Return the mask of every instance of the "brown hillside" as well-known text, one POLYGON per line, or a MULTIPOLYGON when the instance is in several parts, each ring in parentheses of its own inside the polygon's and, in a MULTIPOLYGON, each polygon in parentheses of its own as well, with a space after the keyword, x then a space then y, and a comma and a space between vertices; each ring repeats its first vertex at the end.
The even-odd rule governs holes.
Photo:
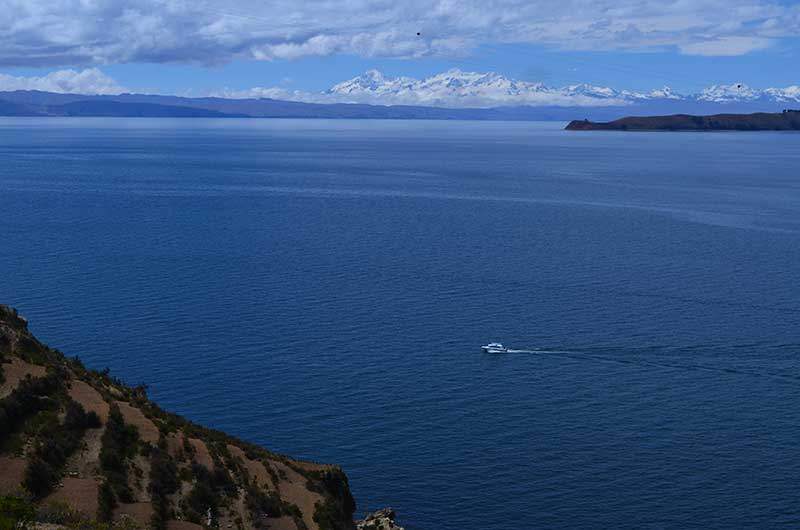
POLYGON ((13 512, 15 517, 75 527, 92 523, 97 528, 117 526, 176 530, 205 528, 308 530, 352 530, 355 506, 343 472, 334 466, 298 461, 190 422, 165 411, 149 400, 143 388, 130 388, 108 374, 87 369, 76 359, 69 359, 35 339, 28 331, 27 322, 6 306, 0 305, 0 523, 13 512))

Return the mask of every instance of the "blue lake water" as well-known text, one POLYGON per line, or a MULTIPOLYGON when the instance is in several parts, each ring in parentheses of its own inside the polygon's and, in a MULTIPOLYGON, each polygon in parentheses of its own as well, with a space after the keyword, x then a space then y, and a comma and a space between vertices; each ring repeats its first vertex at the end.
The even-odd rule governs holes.
POLYGON ((286 454, 339 464, 346 470, 361 511, 392 505, 408 530, 480 530, 633 528, 798 528, 800 519, 800 135, 788 133, 566 133, 561 124, 397 121, 2 119, 0 123, 0 301, 18 307, 41 339, 96 368, 107 367, 130 383, 146 382, 154 399, 170 410, 286 454), (486 355, 478 347, 491 339, 535 353, 486 355))

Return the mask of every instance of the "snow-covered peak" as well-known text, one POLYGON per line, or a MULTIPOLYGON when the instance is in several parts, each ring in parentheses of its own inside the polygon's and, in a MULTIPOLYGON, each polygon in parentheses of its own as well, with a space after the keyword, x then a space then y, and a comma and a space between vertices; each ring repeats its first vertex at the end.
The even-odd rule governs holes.
POLYGON ((530 105, 583 106, 625 104, 623 99, 618 98, 619 93, 611 88, 582 84, 561 88, 548 87, 544 84, 511 79, 494 72, 481 73, 453 69, 419 80, 407 77, 389 78, 373 70, 332 87, 327 94, 350 98, 354 101, 390 104, 408 104, 456 107, 487 107, 509 105, 530 105))
POLYGON ((714 85, 703 90, 695 98, 702 101, 722 103, 750 101, 757 100, 763 96, 763 91, 754 89, 743 83, 735 83, 728 85, 714 85))
POLYGON ((683 100, 691 98, 675 92, 670 86, 665 86, 644 93, 640 92, 625 90, 620 91, 619 94, 625 99, 633 101, 658 100, 683 100))
POLYGON ((777 101, 783 102, 800 103, 800 86, 794 85, 784 88, 768 88, 763 91, 766 95, 777 101))
POLYGON ((702 101, 721 103, 763 101, 785 102, 796 103, 800 102, 800 86, 794 85, 783 88, 776 88, 756 89, 742 83, 736 83, 728 85, 714 85, 700 92, 695 98, 702 101))
POLYGON ((309 93, 294 91, 270 92, 272 98, 302 101, 352 103, 366 103, 386 105, 410 105, 456 107, 549 106, 573 107, 618 106, 637 104, 688 102, 720 104, 743 103, 763 104, 782 103, 792 106, 800 101, 800 86, 795 85, 784 88, 755 89, 743 83, 713 85, 693 95, 683 95, 666 86, 646 92, 623 90, 583 83, 554 87, 536 82, 516 80, 494 72, 475 72, 451 69, 446 71, 420 79, 409 77, 390 77, 377 70, 369 70, 351 79, 342 82, 323 92, 309 93))
POLYGON ((672 99, 677 100, 684 99, 684 96, 681 95, 674 92, 672 88, 668 86, 664 86, 664 87, 650 91, 647 95, 649 98, 654 99, 662 98, 663 99, 672 99))
POLYGON ((453 94, 463 101, 470 101, 481 106, 486 102, 494 100, 506 101, 539 92, 549 90, 543 85, 512 80, 493 72, 484 73, 466 72, 457 69, 453 69, 421 80, 414 86, 420 93, 427 94, 429 99, 443 101, 453 94))
POLYGON ((405 77, 387 78, 380 71, 371 69, 356 77, 338 84, 329 89, 327 92, 333 94, 358 94, 366 92, 384 93, 393 90, 397 90, 417 80, 405 77))
POLYGON ((603 99, 606 98, 616 98, 620 97, 620 93, 618 91, 608 87, 603 87, 582 83, 567 86, 562 89, 565 93, 572 95, 578 95, 603 99))

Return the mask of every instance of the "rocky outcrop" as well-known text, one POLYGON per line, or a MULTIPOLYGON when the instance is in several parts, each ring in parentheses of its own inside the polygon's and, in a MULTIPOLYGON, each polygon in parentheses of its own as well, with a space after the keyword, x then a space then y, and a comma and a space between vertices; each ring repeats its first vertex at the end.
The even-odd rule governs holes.
POLYGON ((391 508, 384 508, 368 515, 362 520, 357 522, 356 530, 405 530, 395 522, 396 515, 394 510, 391 508))

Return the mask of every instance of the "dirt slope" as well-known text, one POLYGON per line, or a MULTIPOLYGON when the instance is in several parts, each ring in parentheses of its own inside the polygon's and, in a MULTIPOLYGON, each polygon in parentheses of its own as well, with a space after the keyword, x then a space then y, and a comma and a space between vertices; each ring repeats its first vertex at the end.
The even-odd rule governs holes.
POLYGON ((87 369, 76 359, 69 359, 35 339, 28 330, 27 322, 8 307, 0 305, 0 495, 34 505, 42 522, 72 524, 76 521, 91 521, 110 526, 125 523, 143 528, 187 530, 203 527, 241 529, 354 530, 354 504, 344 473, 335 466, 297 461, 190 422, 165 411, 149 400, 143 388, 130 388, 107 373, 87 369))

